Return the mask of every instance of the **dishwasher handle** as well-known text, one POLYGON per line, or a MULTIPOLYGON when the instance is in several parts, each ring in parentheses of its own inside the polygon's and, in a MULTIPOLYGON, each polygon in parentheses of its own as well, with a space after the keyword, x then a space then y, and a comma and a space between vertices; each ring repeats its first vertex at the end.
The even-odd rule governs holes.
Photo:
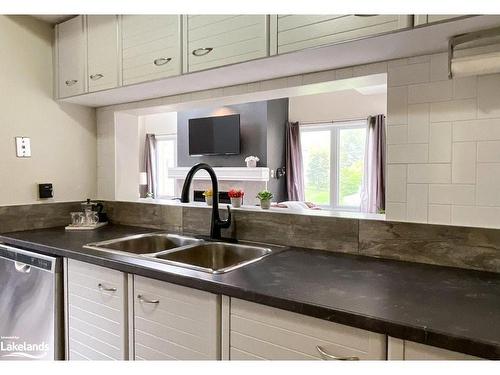
POLYGON ((21 262, 15 261, 14 264, 14 266, 17 272, 24 273, 29 273, 31 270, 31 266, 21 262))

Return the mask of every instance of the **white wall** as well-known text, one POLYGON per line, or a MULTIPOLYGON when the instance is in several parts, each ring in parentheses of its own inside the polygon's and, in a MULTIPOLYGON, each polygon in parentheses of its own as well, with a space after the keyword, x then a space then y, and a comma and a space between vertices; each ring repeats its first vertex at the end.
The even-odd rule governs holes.
POLYGON ((115 200, 126 201, 136 201, 139 197, 139 174, 141 166, 140 159, 141 128, 138 117, 133 115, 122 113, 115 113, 115 150, 116 154, 115 165, 115 176, 116 180, 115 195, 115 200))
POLYGON ((363 95, 355 90, 346 90, 327 93, 293 97, 289 99, 289 117, 290 121, 308 122, 323 121, 331 121, 356 118, 365 118, 371 115, 386 114, 387 100, 386 93, 371 95, 363 95))
POLYGON ((65 201, 82 200, 87 197, 94 198, 96 194, 96 127, 95 110, 75 105, 55 102, 53 98, 53 77, 52 54, 53 28, 49 25, 28 16, 0 16, 0 45, 2 49, 2 57, 0 61, 0 205, 37 203, 37 182, 52 182, 54 186, 55 201, 65 201), (26 136, 31 138, 32 157, 26 159, 16 158, 14 136, 26 136))

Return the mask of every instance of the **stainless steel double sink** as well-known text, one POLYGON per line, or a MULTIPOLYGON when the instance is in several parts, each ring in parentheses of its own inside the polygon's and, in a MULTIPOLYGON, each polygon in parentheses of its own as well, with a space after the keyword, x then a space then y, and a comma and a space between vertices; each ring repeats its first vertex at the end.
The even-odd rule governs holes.
POLYGON ((144 257, 172 265, 215 274, 225 273, 258 261, 272 254, 285 249, 284 247, 249 243, 238 243, 214 242, 180 235, 161 233, 150 233, 137 235, 101 242, 86 244, 84 248, 96 250, 101 252, 144 257))

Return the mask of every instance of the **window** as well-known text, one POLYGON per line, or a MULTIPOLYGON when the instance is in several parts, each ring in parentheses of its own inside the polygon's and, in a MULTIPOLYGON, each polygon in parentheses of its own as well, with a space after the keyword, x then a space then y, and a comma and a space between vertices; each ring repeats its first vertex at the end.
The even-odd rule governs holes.
POLYGON ((157 183, 158 199, 167 199, 175 197, 175 181, 173 178, 169 178, 168 173, 168 168, 174 168, 177 164, 177 139, 176 135, 156 135, 157 145, 156 149, 157 159, 157 183))
POLYGON ((366 136, 366 124, 364 120, 301 126, 301 143, 304 169, 305 199, 320 206, 336 209, 359 210, 361 201, 360 197, 363 177, 366 136))

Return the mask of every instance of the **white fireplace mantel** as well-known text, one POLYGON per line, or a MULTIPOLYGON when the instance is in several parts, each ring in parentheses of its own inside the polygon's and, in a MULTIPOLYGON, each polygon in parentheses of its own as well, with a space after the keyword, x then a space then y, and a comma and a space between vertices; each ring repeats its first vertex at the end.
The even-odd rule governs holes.
MULTIPOLYGON (((243 167, 213 167, 214 170, 217 176, 218 180, 235 181, 269 181, 270 173, 269 168, 265 167, 257 167, 253 168, 243 167)), ((185 179, 190 168, 185 167, 168 168, 168 177, 176 179, 185 179)), ((205 170, 200 170, 195 174, 194 179, 197 180, 209 180, 210 178, 208 174, 205 170)))

